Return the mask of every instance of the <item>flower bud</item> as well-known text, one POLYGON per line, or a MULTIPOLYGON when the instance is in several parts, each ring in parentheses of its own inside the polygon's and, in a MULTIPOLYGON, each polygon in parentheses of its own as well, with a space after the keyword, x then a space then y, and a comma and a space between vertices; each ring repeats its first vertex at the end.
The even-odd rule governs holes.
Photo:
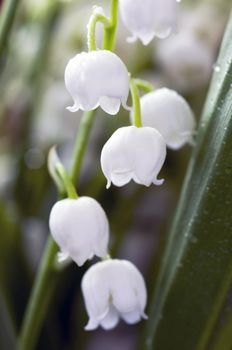
POLYGON ((95 199, 88 197, 81 197, 77 199, 64 199, 57 202, 53 207, 50 214, 49 224, 52 236, 60 248, 62 255, 60 256, 60 260, 64 257, 70 257, 80 266, 84 264, 86 260, 91 259, 95 254, 99 257, 105 257, 107 254, 107 249, 109 238, 109 227, 106 215, 99 203, 95 199))
POLYGON ((86 111, 93 110, 99 106, 107 113, 114 115, 118 113, 121 103, 127 109, 126 103, 129 92, 129 75, 126 67, 119 57, 115 54, 106 50, 98 50, 100 51, 83 52, 77 55, 68 62, 65 71, 65 83, 67 89, 74 101, 74 105, 68 108, 71 112, 75 112, 80 109, 86 111))
POLYGON ((132 34, 132 37, 127 40, 133 43, 137 38, 142 41, 144 45, 147 45, 155 36, 159 38, 165 38, 170 35, 170 34, 176 26, 177 16, 177 4, 176 0, 119 0, 119 6, 120 10, 122 19, 125 25, 132 34))
POLYGON ((159 131, 165 140, 168 147, 175 150, 181 148, 185 143, 194 144, 194 140, 193 138, 195 126, 195 121, 193 113, 185 99, 175 91, 166 88, 162 88, 145 95, 141 98, 141 107, 142 121, 143 125, 152 127, 159 131))
POLYGON ((101 155, 101 164, 102 170, 107 180, 107 188, 110 188, 111 182, 115 185, 120 187, 128 183, 132 178, 136 183, 148 186, 152 183, 159 185, 163 184, 164 179, 157 179, 157 176, 161 169, 166 156, 166 145, 164 139, 158 131, 150 127, 146 127, 138 128, 134 126, 129 126, 120 128, 113 134, 103 147, 101 155))
POLYGON ((89 315, 89 321, 85 329, 88 330, 95 330, 99 325, 108 330, 113 328, 118 324, 120 316, 127 324, 134 324, 141 320, 141 318, 147 318, 144 311, 146 305, 147 295, 145 283, 143 277, 136 267, 131 262, 124 260, 110 260, 99 262, 88 269, 83 278, 82 283, 82 290, 88 315, 89 315))

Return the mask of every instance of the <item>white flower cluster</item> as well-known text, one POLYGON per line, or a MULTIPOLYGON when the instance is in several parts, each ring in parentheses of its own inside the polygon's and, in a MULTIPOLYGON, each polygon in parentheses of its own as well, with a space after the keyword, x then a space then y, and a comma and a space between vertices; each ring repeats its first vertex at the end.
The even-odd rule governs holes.
MULTIPOLYGON (((181 147, 186 143, 192 144, 195 125, 193 113, 184 98, 177 94, 176 92, 169 89, 159 89, 154 92, 144 95, 141 101, 143 128, 137 128, 133 126, 125 127, 118 129, 111 137, 103 148, 101 156, 101 162, 102 170, 107 179, 107 188, 112 183, 117 186, 122 186, 128 183, 132 178, 135 182, 148 186, 152 183, 159 185, 164 181, 157 180, 157 176, 163 165, 166 154, 166 144, 169 148, 176 149, 181 147)), ((65 75, 65 80, 66 86, 75 101, 73 107, 68 107, 71 112, 75 111, 80 108, 86 111, 93 109, 100 105, 102 109, 110 114, 117 114, 121 102, 125 107, 129 92, 129 75, 124 64, 117 55, 105 50, 100 50, 87 53, 81 53, 70 60, 66 68, 65 75)))
MULTIPOLYGON (((76 199, 66 199, 58 201, 53 207, 50 214, 50 227, 51 233, 61 250, 60 259, 70 258, 80 266, 95 255, 104 259, 93 266, 85 273, 82 283, 82 289, 89 318, 86 330, 93 330, 100 325, 105 329, 110 329, 116 326, 120 317, 129 324, 135 323, 143 318, 147 318, 144 312, 147 297, 145 283, 141 274, 133 264, 128 261, 108 258, 109 226, 105 212, 97 201, 89 197, 80 197, 76 199)), ((107 180, 107 189, 111 183, 117 186, 122 186, 133 180, 139 184, 148 186, 152 184, 161 185, 164 180, 157 178, 166 158, 166 147, 178 149, 187 143, 192 144, 195 125, 193 113, 184 98, 166 87, 144 95, 141 99, 141 119, 143 126, 139 127, 134 125, 118 128, 103 147, 101 155, 101 164, 102 170, 107 180)), ((106 50, 97 50, 78 54, 68 62, 65 72, 65 84, 74 101, 74 105, 68 108, 72 113, 78 110, 89 111, 99 106, 107 113, 113 115, 118 113, 121 103, 126 109, 129 92, 130 79, 126 66, 116 54, 106 50)), ((168 36, 175 26, 176 10, 176 1, 172 0, 121 0, 119 4, 123 19, 133 34, 134 38, 139 37, 146 45, 154 36, 163 37, 168 36)), ((131 119, 134 120, 135 108, 131 113, 131 119)))

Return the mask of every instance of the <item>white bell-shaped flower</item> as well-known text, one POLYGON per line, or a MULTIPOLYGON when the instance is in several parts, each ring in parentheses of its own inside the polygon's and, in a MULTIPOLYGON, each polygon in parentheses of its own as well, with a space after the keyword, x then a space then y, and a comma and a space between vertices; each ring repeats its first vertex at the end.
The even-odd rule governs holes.
POLYGON ((121 103, 126 108, 128 108, 126 104, 129 92, 129 75, 126 67, 120 58, 115 54, 106 50, 97 50, 99 51, 83 52, 78 54, 68 62, 65 71, 65 81, 66 87, 74 101, 74 105, 68 108, 71 112, 75 112, 80 109, 86 111, 93 110, 99 106, 107 113, 113 115, 118 113, 121 103))
POLYGON ((142 41, 144 45, 147 45, 155 36, 159 38, 166 38, 175 29, 177 20, 177 4, 176 0, 119 0, 119 4, 121 16, 124 23, 128 30, 132 33, 132 37, 127 39, 130 43, 138 39, 142 41))
POLYGON ((166 145, 165 141, 159 132, 153 128, 147 127, 138 128, 134 126, 118 128, 103 147, 101 155, 101 164, 102 170, 107 180, 107 188, 110 188, 111 182, 115 185, 120 187, 126 184, 133 179, 136 183, 148 186, 152 183, 159 185, 163 184, 164 179, 157 179, 157 176, 163 165, 166 155, 166 145))
POLYGON ((208 81, 212 72, 213 63, 215 58, 212 50, 193 35, 187 31, 171 37, 164 41, 158 43, 154 56, 155 63, 158 61, 165 74, 172 84, 176 88, 180 91, 185 92, 193 91, 205 85, 208 81))
POLYGON ((88 330, 95 330, 99 325, 108 330, 113 328, 118 324, 120 316, 127 324, 134 324, 141 320, 141 318, 147 319, 144 310, 146 305, 147 295, 144 279, 139 271, 131 262, 124 260, 113 260, 109 259, 98 263, 89 268, 85 274, 82 281, 82 290, 88 315, 89 315, 89 321, 85 329, 88 330))
POLYGON ((143 125, 152 127, 159 131, 164 138, 168 147, 175 150, 181 148, 184 144, 188 143, 193 145, 194 143, 195 121, 193 113, 186 100, 176 92, 167 88, 162 88, 145 95, 141 98, 141 107, 142 121, 143 125))
POLYGON ((86 260, 90 259, 95 255, 99 257, 105 257, 107 254, 107 250, 109 238, 109 227, 106 215, 100 204, 93 198, 84 196, 77 199, 64 199, 57 202, 53 207, 50 214, 49 224, 52 236, 60 248, 61 252, 60 256, 60 260, 70 257, 73 260, 80 266, 84 264, 86 260))

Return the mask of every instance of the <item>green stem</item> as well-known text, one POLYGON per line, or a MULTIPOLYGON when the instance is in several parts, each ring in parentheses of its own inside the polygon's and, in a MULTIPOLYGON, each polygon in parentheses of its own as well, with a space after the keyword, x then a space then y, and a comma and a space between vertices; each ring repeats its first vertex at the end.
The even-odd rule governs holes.
POLYGON ((148 81, 140 79, 134 79, 134 82, 138 88, 142 90, 146 93, 152 92, 154 89, 153 85, 148 82, 148 81))
POLYGON ((110 22, 107 17, 99 13, 96 13, 96 12, 91 15, 87 28, 88 27, 87 41, 88 43, 88 51, 95 51, 97 50, 96 37, 96 26, 98 22, 102 23, 105 28, 110 26, 110 22))
MULTIPOLYGON (((58 247, 51 237, 50 235, 48 239, 40 267, 33 287, 23 323, 19 339, 19 350, 30 350, 34 349, 38 336, 50 302, 60 272, 54 268, 56 256, 58 251, 58 247)), ((71 181, 75 182, 79 175, 90 132, 94 117, 95 111, 84 113, 78 132, 76 144, 73 154, 73 161, 70 173, 71 181)))
POLYGON ((7 46, 10 36, 10 34, 13 24, 17 8, 20 2, 19 0, 5 0, 2 6, 0 21, 0 59, 2 59, 3 54, 4 56, 4 51, 6 50, 7 46))
POLYGON ((54 263, 58 249, 57 245, 49 235, 45 250, 43 256, 42 260, 32 292, 26 312, 21 333, 19 340, 18 350, 29 350, 34 348, 36 343, 37 338, 41 327, 42 322, 44 319, 58 278, 58 274, 54 267, 54 263))
POLYGON ((65 187, 68 198, 73 199, 77 199, 78 197, 78 196, 76 192, 75 188, 66 170, 62 164, 60 163, 59 162, 56 166, 56 170, 63 183, 65 187))
POLYGON ((79 131, 80 129, 74 148, 74 155, 73 160, 71 166, 70 174, 70 178, 71 180, 74 184, 78 182, 84 155, 88 141, 93 123, 96 111, 95 110, 93 111, 85 112, 85 113, 80 122, 79 131))
POLYGON ((140 101, 139 90, 136 84, 134 79, 131 79, 130 84, 130 89, 132 98, 133 108, 133 113, 134 125, 137 127, 142 127, 141 108, 140 101))
POLYGON ((104 49, 110 50, 113 51, 115 46, 116 34, 117 30, 118 18, 118 0, 111 0, 111 11, 110 15, 111 19, 110 20, 111 24, 110 27, 105 27, 104 34, 104 38, 103 45, 104 49))
POLYGON ((97 12, 97 8, 90 18, 88 25, 88 50, 91 51, 96 51, 97 49, 96 38, 96 26, 98 22, 102 23, 104 27, 103 49, 113 51, 115 44, 116 35, 118 19, 118 0, 111 0, 111 8, 110 19, 105 16, 102 14, 97 12))
MULTIPOLYGON (((53 239, 49 236, 42 260, 32 291, 27 309, 25 315, 19 339, 19 350, 32 350, 35 346, 40 330, 48 308, 51 297, 55 288, 56 282, 59 274, 57 269, 54 268, 54 264, 58 250, 57 246, 53 239)), ((112 0, 111 5, 111 21, 101 14, 93 14, 88 25, 88 46, 90 51, 96 49, 95 31, 97 22, 99 21, 103 23, 105 31, 104 42, 104 49, 112 50, 114 46, 117 26, 118 10, 118 0, 112 0)), ((81 121, 73 153, 73 159, 70 174, 70 179, 72 183, 76 183, 79 177, 83 160, 95 114, 95 111, 91 111, 85 113, 81 121)), ((70 195, 73 195, 72 189, 70 195)))

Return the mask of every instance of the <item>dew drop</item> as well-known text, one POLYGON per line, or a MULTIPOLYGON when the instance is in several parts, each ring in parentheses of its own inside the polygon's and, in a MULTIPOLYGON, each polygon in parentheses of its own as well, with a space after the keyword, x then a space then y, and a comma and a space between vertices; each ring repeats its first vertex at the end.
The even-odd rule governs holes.
POLYGON ((219 65, 215 64, 213 67, 214 71, 216 72, 220 72, 221 68, 219 65))

